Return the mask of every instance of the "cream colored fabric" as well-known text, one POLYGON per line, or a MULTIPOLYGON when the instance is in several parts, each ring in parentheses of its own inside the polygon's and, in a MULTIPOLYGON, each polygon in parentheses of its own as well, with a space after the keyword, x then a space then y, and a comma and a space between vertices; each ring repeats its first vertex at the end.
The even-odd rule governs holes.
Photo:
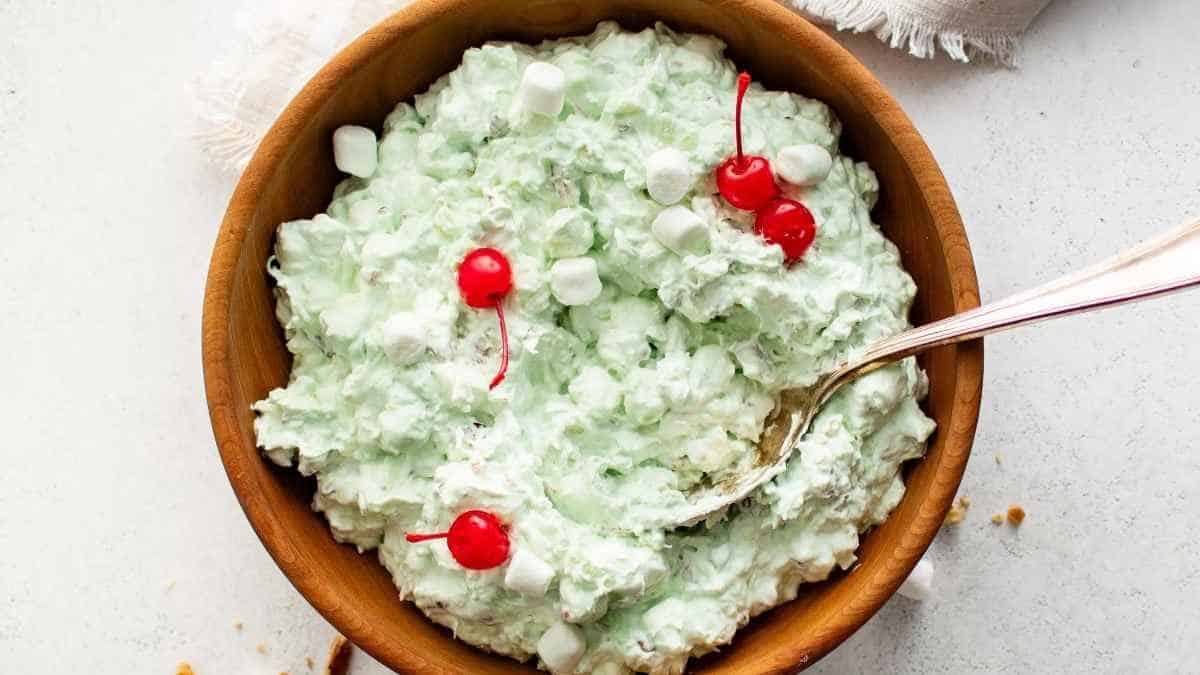
MULTIPOLYGON (((336 50, 374 23, 403 6, 408 0, 253 0, 235 17, 230 49, 196 83, 199 128, 195 135, 203 150, 223 169, 236 172, 244 168, 272 121, 303 84, 336 50)), ((1011 65, 1019 35, 1050 0, 781 0, 785 5, 844 31, 873 32, 886 42, 921 58, 933 57, 939 49, 952 58, 966 62, 973 54, 982 54, 1011 65)))

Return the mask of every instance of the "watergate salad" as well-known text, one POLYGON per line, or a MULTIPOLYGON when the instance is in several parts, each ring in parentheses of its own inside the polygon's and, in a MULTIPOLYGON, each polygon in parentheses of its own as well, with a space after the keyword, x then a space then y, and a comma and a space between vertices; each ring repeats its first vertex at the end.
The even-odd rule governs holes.
POLYGON ((753 616, 796 596, 798 586, 852 566, 861 531, 883 521, 904 494, 900 465, 923 454, 934 424, 919 408, 928 380, 912 359, 876 371, 843 388, 821 411, 782 474, 727 511, 690 527, 677 527, 691 490, 747 469, 780 390, 809 383, 866 344, 905 329, 915 287, 896 250, 869 217, 879 186, 871 169, 838 152, 839 123, 825 104, 796 94, 762 89, 736 70, 715 37, 675 33, 662 25, 636 33, 604 22, 590 35, 529 45, 495 41, 466 51, 460 66, 387 116, 380 139, 367 127, 342 127, 333 137, 335 161, 346 174, 325 214, 281 225, 269 272, 277 284, 277 313, 294 360, 290 382, 255 405, 257 441, 271 460, 317 479, 313 507, 324 514, 337 540, 377 553, 405 599, 470 644, 562 673, 681 673, 691 657, 717 649, 753 616))

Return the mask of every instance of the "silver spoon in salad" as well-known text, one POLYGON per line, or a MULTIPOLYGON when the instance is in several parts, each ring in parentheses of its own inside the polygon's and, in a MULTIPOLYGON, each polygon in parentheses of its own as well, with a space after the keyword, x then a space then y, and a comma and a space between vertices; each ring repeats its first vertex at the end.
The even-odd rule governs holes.
POLYGON ((679 521, 681 525, 692 525, 740 500, 783 471, 792 452, 824 404, 843 384, 892 362, 938 347, 965 341, 1054 318, 1106 308, 1200 286, 1200 220, 1161 234, 1098 264, 1002 300, 911 329, 872 344, 807 387, 783 390, 759 443, 755 464, 751 471, 695 490, 688 495, 688 507, 679 521))

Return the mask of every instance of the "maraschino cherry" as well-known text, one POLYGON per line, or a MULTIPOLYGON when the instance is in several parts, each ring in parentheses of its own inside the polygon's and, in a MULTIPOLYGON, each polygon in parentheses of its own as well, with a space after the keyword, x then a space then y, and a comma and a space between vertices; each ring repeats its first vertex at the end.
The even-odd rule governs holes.
POLYGON ((489 388, 495 388, 505 377, 509 362, 509 345, 506 322, 503 310, 503 301, 513 286, 512 268, 507 258, 497 249, 485 247, 473 250, 466 255, 458 267, 458 285, 462 298, 467 305, 474 308, 494 308, 498 316, 501 335, 502 351, 500 367, 489 388))
POLYGON ((741 118, 744 98, 751 79, 748 73, 742 71, 737 78, 738 86, 735 113, 736 147, 736 155, 727 159, 717 167, 716 179, 719 192, 735 208, 750 211, 756 211, 770 201, 778 192, 774 176, 768 160, 764 157, 743 154, 741 118))
POLYGON ((468 510, 459 515, 453 522, 447 532, 432 534, 406 534, 406 540, 412 544, 430 540, 445 538, 451 554, 458 563, 466 568, 476 570, 490 569, 501 565, 509 558, 510 544, 505 527, 496 516, 488 512, 479 510, 468 510))
POLYGON ((814 241, 816 232, 815 220, 810 210, 798 201, 786 198, 776 198, 756 212, 754 230, 767 241, 779 245, 783 250, 786 262, 791 265, 802 257, 814 241))

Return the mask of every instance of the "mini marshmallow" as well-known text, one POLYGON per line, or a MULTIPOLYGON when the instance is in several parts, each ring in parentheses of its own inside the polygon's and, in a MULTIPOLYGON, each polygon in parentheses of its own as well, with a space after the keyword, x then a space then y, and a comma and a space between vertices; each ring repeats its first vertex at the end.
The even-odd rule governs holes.
POLYGON ((376 135, 373 130, 361 126, 347 125, 338 128, 333 135, 333 143, 335 164, 340 171, 362 178, 369 177, 375 173, 378 165, 378 148, 376 135))
POLYGON ((898 593, 913 600, 922 601, 927 600, 932 594, 932 585, 934 570, 932 562, 926 558, 922 558, 899 588, 898 593))
POLYGON ((646 186, 651 198, 663 205, 670 205, 679 201, 691 188, 694 179, 690 169, 687 156, 675 148, 667 147, 654 152, 645 160, 646 186))
POLYGON ((832 158, 829 152, 821 146, 812 144, 786 146, 780 150, 774 164, 776 172, 786 181, 795 185, 810 186, 820 183, 827 177, 832 167, 832 158))
POLYGON ((662 245, 680 255, 705 252, 709 246, 710 236, 708 228, 702 219, 687 207, 677 205, 666 208, 657 215, 651 225, 651 233, 662 245))
POLYGON ((511 590, 527 595, 542 596, 547 592, 549 585, 555 574, 554 568, 526 548, 518 548, 509 562, 504 579, 504 585, 511 590))
POLYGON ((563 258, 555 262, 550 269, 550 281, 552 293, 559 302, 568 306, 589 304, 600 296, 602 288, 595 260, 589 257, 563 258))
POLYGON ((551 117, 557 117, 563 107, 565 99, 566 80, 564 72, 557 66, 544 62, 533 62, 525 68, 517 94, 520 105, 526 111, 551 117))
POLYGON ((386 354, 395 362, 403 365, 413 361, 424 352, 427 346, 422 324, 416 315, 410 312, 400 312, 389 318, 383 325, 381 329, 382 346, 386 354))
POLYGON ((537 644, 537 653, 546 667, 552 674, 567 673, 572 672, 582 658, 586 648, 586 641, 581 628, 557 620, 541 637, 537 644))

